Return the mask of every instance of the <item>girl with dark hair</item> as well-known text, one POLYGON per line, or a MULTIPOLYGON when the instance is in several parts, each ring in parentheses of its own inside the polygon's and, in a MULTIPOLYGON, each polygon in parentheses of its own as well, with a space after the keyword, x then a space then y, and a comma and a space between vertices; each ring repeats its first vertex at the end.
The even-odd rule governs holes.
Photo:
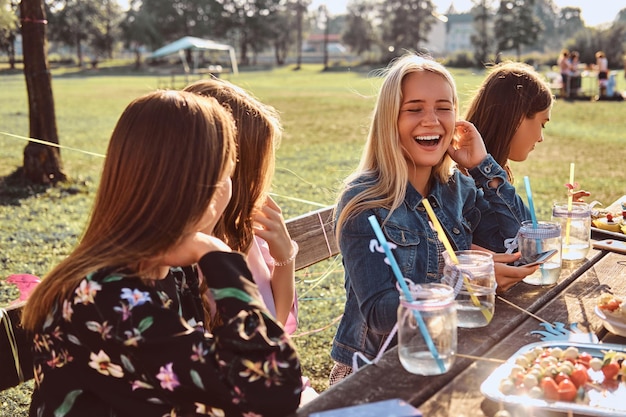
MULTIPOLYGON (((475 125, 482 137, 487 151, 506 171, 510 182, 514 184, 514 177, 508 161, 523 162, 528 156, 534 149, 536 145, 544 140, 543 129, 550 120, 552 107, 554 100, 550 87, 546 80, 529 65, 517 62, 505 62, 493 67, 471 100, 464 118, 475 125)), ((581 191, 574 195, 575 202, 590 194, 585 191, 581 191)))

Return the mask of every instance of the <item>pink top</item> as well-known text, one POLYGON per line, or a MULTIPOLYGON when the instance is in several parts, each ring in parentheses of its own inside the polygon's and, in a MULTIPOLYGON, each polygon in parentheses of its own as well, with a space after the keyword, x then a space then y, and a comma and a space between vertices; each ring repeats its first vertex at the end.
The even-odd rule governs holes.
MULTIPOLYGON (((258 287, 261 295, 270 313, 276 316, 276 309, 271 284, 271 278, 274 268, 273 263, 273 259, 270 254, 267 242, 256 236, 246 258, 249 267, 252 273, 254 280, 258 287)), ((293 334, 297 327, 297 317, 298 311, 297 296, 294 292, 294 302, 284 327, 287 334, 293 334)))
MULTIPOLYGON (((271 278, 274 268, 273 263, 273 259, 270 254, 267 242, 260 238, 255 236, 249 252, 246 258, 248 266, 252 274, 253 278, 259 289, 260 294, 265 305, 275 319, 276 314, 276 310, 273 293, 271 286, 271 278)), ((297 295, 294 290, 294 302, 284 327, 285 331, 289 334, 293 334, 297 327, 297 320, 298 310, 297 295)), ((211 306, 211 311, 213 315, 216 310, 214 300, 209 291, 207 297, 211 306)))

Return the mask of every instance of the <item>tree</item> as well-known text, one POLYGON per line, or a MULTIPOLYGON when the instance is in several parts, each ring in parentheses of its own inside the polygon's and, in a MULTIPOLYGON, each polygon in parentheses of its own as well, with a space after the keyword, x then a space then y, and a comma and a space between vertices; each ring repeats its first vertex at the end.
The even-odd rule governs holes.
POLYGON ((296 15, 296 27, 297 39, 296 43, 297 53, 297 60, 295 70, 301 69, 302 54, 303 42, 303 27, 304 15, 310 3, 310 0, 289 0, 290 5, 295 9, 296 15))
POLYGON ((291 46, 293 45, 296 34, 297 26, 297 14, 293 7, 286 3, 281 9, 281 10, 273 16, 273 21, 270 26, 273 32, 273 45, 276 64, 280 66, 284 65, 291 46))
POLYGON ((135 69, 139 69, 142 64, 142 50, 147 44, 155 48, 161 45, 160 41, 161 37, 151 16, 141 10, 142 0, 131 0, 129 4, 130 7, 124 18, 120 23, 121 34, 125 47, 134 51, 135 55, 135 69))
POLYGON ((328 42, 330 23, 330 15, 326 6, 322 5, 318 7, 317 25, 323 27, 323 69, 324 71, 328 70, 328 42))
POLYGON ((556 6, 552 0, 537 0, 534 9, 534 13, 542 25, 543 29, 537 41, 533 46, 534 49, 546 51, 551 51, 560 50, 565 40, 557 29, 558 15, 556 6))
POLYGON ((535 43, 542 28, 541 23, 533 14, 533 7, 536 0, 501 0, 499 8, 496 16, 495 27, 495 35, 498 42, 498 50, 502 51, 511 50, 515 50, 517 55, 517 59, 521 60, 521 50, 523 45, 531 45, 535 43))
MULTIPOLYGON (((56 123, 50 71, 47 57, 46 16, 44 9, 43 0, 22 0, 20 4, 20 14, 22 25, 24 68, 28 97, 29 109, 29 137, 59 145, 56 123)), ((54 183, 66 180, 66 176, 63 172, 60 151, 57 147, 49 146, 30 141, 24 149, 24 160, 23 173, 26 178, 35 183, 44 184, 54 183)))
POLYGON ((585 26, 582 20, 581 15, 581 9, 576 7, 565 7, 560 10, 557 22, 557 28, 563 39, 568 39, 576 35, 579 31, 583 30, 585 26))
POLYGON ((624 52, 624 42, 626 39, 626 24, 614 23, 611 27, 599 29, 600 28, 585 28, 577 32, 567 45, 570 49, 576 49, 580 54, 580 60, 584 63, 595 63, 596 59, 594 54, 598 51, 604 51, 610 67, 619 67, 622 63, 624 52))
POLYGON ((18 22, 16 13, 17 3, 14 3, 13 0, 0 0, 0 49, 4 50, 9 58, 10 69, 15 69, 15 41, 18 30, 18 22))
POLYGON ((83 49, 85 42, 89 41, 100 28, 99 26, 104 19, 102 15, 102 4, 100 0, 54 0, 50 2, 50 15, 51 39, 56 40, 75 47, 79 67, 83 66, 84 60, 83 49))
POLYGON ((471 40, 474 47, 474 56, 475 62, 478 67, 482 67, 488 60, 489 55, 491 51, 493 35, 491 35, 490 24, 492 14, 491 11, 491 0, 473 0, 474 6, 472 9, 472 13, 474 17, 474 28, 475 32, 471 36, 471 40))
POLYGON ((122 13, 120 5, 114 0, 103 0, 99 3, 101 20, 94 23, 94 30, 91 35, 90 44, 94 50, 95 58, 99 56, 103 56, 109 59, 113 59, 113 51, 116 40, 120 38, 120 24, 122 17, 122 13))
POLYGON ((376 43, 377 39, 372 22, 374 18, 375 8, 375 4, 370 0, 357 0, 348 4, 347 10, 346 27, 342 35, 342 41, 351 48, 358 56, 369 50, 376 43))
POLYGON ((223 13, 221 17, 229 35, 230 36, 237 39, 239 45, 240 61, 243 65, 249 64, 248 50, 252 51, 256 55, 267 47, 273 44, 276 28, 272 26, 275 21, 274 16, 283 10, 282 0, 223 0, 223 13))
POLYGON ((131 0, 131 8, 124 25, 139 24, 139 29, 125 27, 124 31, 127 41, 130 34, 133 41, 143 44, 149 41, 149 46, 154 49, 162 46, 165 42, 172 41, 185 36, 206 37, 220 37, 225 36, 230 24, 229 18, 231 11, 224 10, 229 1, 207 0, 131 0))
POLYGON ((418 51, 421 42, 427 40, 431 27, 435 20, 433 15, 434 7, 430 0, 389 0, 381 3, 380 7, 382 23, 382 39, 387 48, 387 53, 389 57, 401 55, 406 51, 418 51))

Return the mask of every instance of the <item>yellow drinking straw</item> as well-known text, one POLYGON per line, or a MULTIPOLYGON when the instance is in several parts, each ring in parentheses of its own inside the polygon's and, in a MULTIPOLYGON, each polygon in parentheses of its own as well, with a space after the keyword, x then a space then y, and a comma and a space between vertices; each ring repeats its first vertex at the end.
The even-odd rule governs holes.
MULTIPOLYGON (((437 232, 439 239, 443 244, 451 259, 456 266, 460 263, 446 235, 427 198, 423 198, 422 202, 427 212, 429 217, 437 232)), ((470 284, 465 274, 461 274, 463 277, 464 283, 467 290, 474 305, 481 308, 481 311, 489 323, 492 318, 492 313, 481 305, 480 302, 471 289, 470 284)))
MULTIPOLYGON (((573 207, 573 189, 568 191, 568 215, 566 224, 565 243, 567 245, 569 244, 570 230, 571 218, 573 207)), ((574 170, 575 164, 570 162, 570 169, 569 184, 574 188, 574 170)))

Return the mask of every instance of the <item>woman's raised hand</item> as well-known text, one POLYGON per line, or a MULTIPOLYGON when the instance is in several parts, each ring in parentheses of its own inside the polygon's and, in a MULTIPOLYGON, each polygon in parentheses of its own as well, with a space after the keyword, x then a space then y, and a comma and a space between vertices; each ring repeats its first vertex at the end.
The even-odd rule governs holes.
POLYGON ((475 126, 471 123, 463 120, 456 121, 456 131, 455 140, 452 141, 448 149, 448 153, 457 164, 466 169, 470 169, 475 167, 483 161, 487 155, 487 152, 482 138, 475 126))
POLYGON ((267 242, 271 256, 275 259, 281 260, 290 258, 293 250, 291 239, 284 220, 281 209, 271 197, 267 196, 266 200, 262 208, 255 213, 254 218, 254 233, 267 242))

